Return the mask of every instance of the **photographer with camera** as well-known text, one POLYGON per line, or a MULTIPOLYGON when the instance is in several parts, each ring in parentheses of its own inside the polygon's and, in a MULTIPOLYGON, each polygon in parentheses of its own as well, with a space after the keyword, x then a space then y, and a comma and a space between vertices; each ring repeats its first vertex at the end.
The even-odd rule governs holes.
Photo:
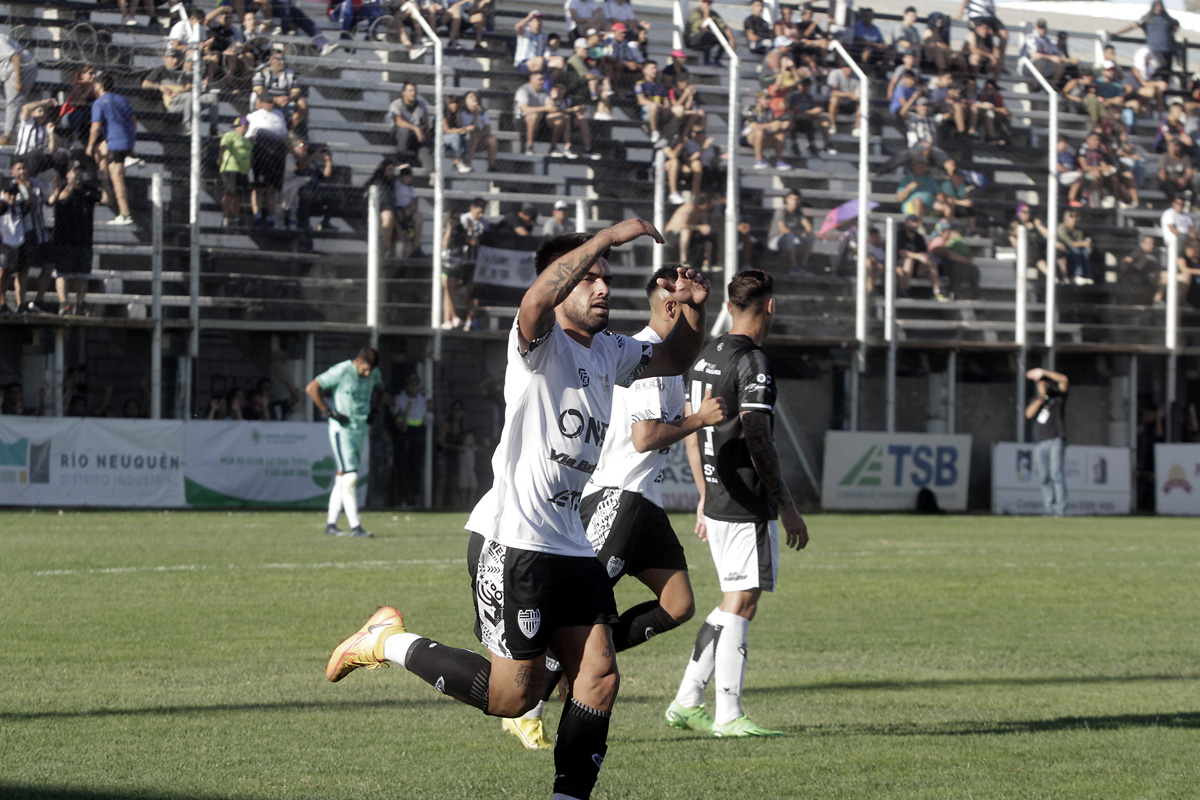
POLYGON ((91 272, 95 205, 100 201, 101 192, 94 174, 85 170, 83 162, 75 159, 69 167, 65 177, 55 174, 56 187, 46 202, 55 208, 55 223, 52 240, 56 277, 56 286, 59 302, 58 315, 63 316, 72 315, 87 316, 84 303, 86 297, 88 276, 91 272), (75 304, 68 304, 68 290, 75 291, 75 304))
POLYGON ((299 230, 310 230, 310 218, 314 209, 320 209, 324 218, 317 229, 322 230, 330 224, 331 211, 328 194, 321 185, 321 181, 327 181, 333 178, 333 164, 329 146, 325 144, 310 144, 298 137, 293 141, 289 156, 290 165, 284 181, 281 204, 284 212, 286 226, 290 228, 294 221, 299 230))
POLYGON ((7 301, 8 288, 10 283, 14 284, 18 310, 22 308, 24 303, 27 265, 21 262, 21 247, 25 239, 25 231, 22 215, 24 203, 22 199, 19 184, 10 180, 0 194, 0 316, 12 313, 7 301))

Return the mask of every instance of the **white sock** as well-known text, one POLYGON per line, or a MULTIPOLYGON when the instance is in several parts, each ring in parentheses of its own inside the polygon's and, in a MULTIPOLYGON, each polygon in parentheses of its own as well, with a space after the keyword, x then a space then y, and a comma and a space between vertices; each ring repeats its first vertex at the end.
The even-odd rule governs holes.
POLYGON ((552 796, 552 800, 577 800, 579 799, 569 795, 555 792, 552 796))
POLYGON ((545 701, 539 701, 537 705, 534 708, 522 715, 525 719, 538 719, 542 718, 545 705, 545 701))
POLYGON ((741 699, 747 659, 747 635, 749 620, 736 614, 721 612, 721 630, 715 649, 715 675, 716 679, 714 721, 718 724, 726 724, 744 715, 741 699))
POLYGON ((387 661, 406 667, 405 660, 412 644, 423 637, 410 632, 393 634, 384 640, 384 656, 387 661))
POLYGON ((335 478, 330 496, 327 519, 327 524, 335 526, 342 509, 343 501, 343 495, 341 487, 343 475, 338 474, 335 478))
POLYGON ((351 529, 359 527, 360 523, 358 512, 356 492, 357 472, 347 472, 342 476, 343 482, 342 486, 343 490, 343 502, 348 524, 351 529))
MULTIPOLYGON (((694 708, 702 702, 705 689, 714 672, 715 656, 714 641, 709 641, 700 653, 696 653, 694 648, 685 669, 685 673, 675 699, 678 704, 686 708, 694 708)), ((714 609, 705 620, 705 624, 717 628, 720 624, 720 609, 714 609)))

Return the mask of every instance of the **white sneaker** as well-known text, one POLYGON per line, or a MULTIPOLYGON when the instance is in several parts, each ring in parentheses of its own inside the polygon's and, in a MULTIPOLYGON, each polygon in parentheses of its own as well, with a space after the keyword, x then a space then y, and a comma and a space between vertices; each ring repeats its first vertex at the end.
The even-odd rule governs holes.
POLYGON ((671 194, 670 194, 668 199, 671 204, 675 205, 679 205, 685 203, 685 199, 680 193, 676 192, 671 194))
POLYGON ((851 131, 850 135, 854 137, 859 137, 861 132, 859 127, 854 127, 851 131))
POLYGON ((601 112, 597 111, 593 116, 593 121, 610 121, 614 119, 613 114, 606 112, 601 112))
POLYGON ((130 156, 125 158, 124 163, 124 167, 127 169, 143 165, 145 163, 143 159, 135 156, 130 156))
POLYGON ((427 52, 428 48, 427 46, 417 46, 409 50, 410 58, 414 60, 419 59, 427 52))
POLYGON ((563 155, 569 159, 574 160, 579 158, 579 154, 571 147, 568 146, 563 148, 563 155))
POLYGON ((127 17, 123 19, 123 24, 126 26, 136 26, 138 23, 134 17, 127 17))
POLYGON ((650 132, 650 142, 653 143, 658 142, 660 138, 660 133, 656 130, 650 132))
POLYGON ((107 223, 108 225, 124 226, 133 224, 132 216, 121 215, 119 214, 107 223))
POLYGON ((340 48, 340 42, 329 42, 321 48, 320 53, 321 57, 328 56, 340 48))
POLYGON ((460 161, 455 166, 459 173, 469 173, 473 171, 472 167, 468 164, 460 161))

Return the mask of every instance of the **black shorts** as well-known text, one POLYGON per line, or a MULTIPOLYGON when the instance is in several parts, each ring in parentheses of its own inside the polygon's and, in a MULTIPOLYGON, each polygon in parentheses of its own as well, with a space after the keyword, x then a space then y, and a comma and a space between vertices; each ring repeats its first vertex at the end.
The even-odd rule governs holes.
POLYGON ((42 264, 49 260, 51 256, 50 248, 45 244, 36 242, 33 238, 27 238, 20 247, 20 259, 25 267, 42 264))
POLYGON ((974 26, 980 23, 985 23, 995 31, 1007 30, 1006 26, 996 16, 977 16, 969 18, 969 25, 974 26))
POLYGON ((133 151, 132 149, 115 150, 107 150, 107 158, 110 163, 117 163, 123 165, 126 158, 132 155, 133 151))
POLYGON ((580 505, 580 515, 600 563, 614 585, 625 574, 636 575, 645 570, 654 568, 687 571, 685 554, 664 510, 638 493, 614 488, 606 488, 582 498, 580 505))
POLYGON ((224 171, 220 173, 222 188, 224 194, 235 194, 246 188, 249 184, 248 178, 247 174, 233 171, 224 171))
POLYGON ((467 565, 471 575, 476 618, 475 635, 492 654, 515 660, 530 660, 545 653, 550 645, 550 633, 558 628, 571 626, 614 625, 618 618, 615 600, 610 583, 596 558, 557 555, 508 547, 472 532, 469 539, 467 565))
POLYGON ((20 245, 0 245, 0 269, 7 273, 17 273, 24 269, 28 266, 22 257, 22 250, 20 245))
POLYGON ((252 149, 252 169, 254 177, 253 183, 254 187, 274 187, 278 189, 282 187, 285 169, 286 149, 283 141, 267 137, 255 139, 252 149))
POLYGON ((56 276, 65 278, 86 276, 92 271, 92 250, 88 248, 66 245, 55 245, 54 250, 56 276))

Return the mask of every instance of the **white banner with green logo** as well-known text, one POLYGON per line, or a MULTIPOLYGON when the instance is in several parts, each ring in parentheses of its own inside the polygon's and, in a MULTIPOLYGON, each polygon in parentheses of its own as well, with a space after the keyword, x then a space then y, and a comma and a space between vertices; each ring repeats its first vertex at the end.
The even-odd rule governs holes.
MULTIPOLYGON (((336 471, 326 423, 221 421, 196 420, 184 424, 184 450, 187 456, 184 471, 186 503, 194 507, 252 507, 256 506, 325 508, 336 471)), ((364 446, 358 483, 360 504, 365 502, 366 472, 369 454, 364 446)))
POLYGON ((180 422, 92 418, 60 418, 52 419, 0 416, 0 506, 180 507, 183 503, 183 431, 180 422))
POLYGON ((966 510, 971 460, 971 435, 827 431, 826 437, 822 492, 822 507, 827 510, 915 510, 919 491, 927 487, 935 494, 938 506, 944 510, 966 510))

